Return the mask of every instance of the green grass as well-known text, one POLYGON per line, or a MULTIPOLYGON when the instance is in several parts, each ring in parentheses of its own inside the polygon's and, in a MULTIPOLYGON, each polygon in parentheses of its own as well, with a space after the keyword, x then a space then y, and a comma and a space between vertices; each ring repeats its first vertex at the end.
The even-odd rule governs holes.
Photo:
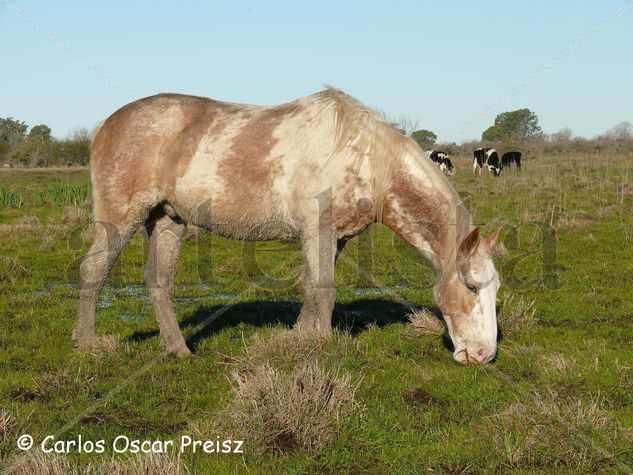
POLYGON ((24 206, 24 197, 21 191, 14 192, 0 187, 0 207, 9 207, 20 208, 24 206))
MULTIPOLYGON (((413 250, 379 225, 347 246, 337 266, 336 337, 313 352, 323 365, 349 377, 357 386, 354 404, 342 414, 335 432, 318 451, 258 454, 246 439, 244 456, 183 454, 181 462, 193 472, 204 473, 419 473, 553 473, 630 473, 633 462, 633 361, 629 347, 633 337, 633 174, 627 158, 612 157, 607 161, 577 156, 527 160, 522 173, 511 171, 500 178, 471 176, 467 156, 453 160, 459 171, 451 180, 487 233, 506 223, 497 263, 503 281, 499 298, 501 330, 507 317, 508 335, 500 341, 498 361, 487 367, 456 366, 441 336, 412 333, 402 301, 434 310, 431 268, 413 250), (526 314, 530 324, 519 323, 526 314)), ((23 194, 23 206, 0 205, 0 408, 17 423, 0 427, 0 460, 19 457, 14 440, 24 432, 39 440, 66 427, 59 438, 112 439, 121 433, 139 439, 176 439, 182 434, 230 438, 221 419, 233 402, 235 384, 230 373, 243 370, 243 359, 264 339, 281 334, 296 318, 302 290, 297 278, 303 258, 294 244, 264 243, 250 247, 189 229, 183 248, 175 293, 177 314, 185 335, 192 334, 196 358, 177 360, 162 356, 154 315, 141 283, 147 242, 139 233, 124 252, 103 294, 98 309, 97 334, 117 336, 93 354, 78 354, 69 341, 78 302, 78 265, 90 244, 88 171, 0 171, 0 188, 23 194), (203 322, 226 304, 232 306, 205 327, 203 322), (245 267, 244 254, 252 257, 245 267)), ((81 466, 112 457, 110 450, 105 455, 70 454, 70 463, 81 466)), ((284 371, 291 371, 283 355, 272 352, 260 358, 284 371)))
POLYGON ((89 183, 73 183, 58 181, 54 181, 45 188, 38 192, 35 201, 36 205, 48 205, 57 206, 72 205, 76 206, 88 202, 91 197, 91 188, 89 183))

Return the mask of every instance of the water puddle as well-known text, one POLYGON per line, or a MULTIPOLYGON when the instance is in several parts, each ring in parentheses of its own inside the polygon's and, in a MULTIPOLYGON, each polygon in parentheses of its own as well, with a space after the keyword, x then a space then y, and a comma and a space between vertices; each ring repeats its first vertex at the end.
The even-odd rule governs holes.
MULTIPOLYGON (((98 304, 98 308, 108 308, 112 307, 115 301, 120 298, 149 302, 149 295, 144 285, 134 284, 115 287, 106 286, 102 292, 98 304)), ((215 292, 191 297, 183 296, 174 299, 175 304, 188 304, 212 300, 226 301, 235 298, 237 295, 233 293, 219 292, 215 292)), ((62 290, 79 290, 79 282, 60 283, 59 282, 49 283, 45 287, 34 291, 34 295, 41 296, 48 296, 55 291, 62 290)), ((198 291, 209 292, 214 290, 212 286, 207 283, 194 286, 180 287, 177 289, 180 294, 184 293, 198 291)))
POLYGON ((356 296, 377 296, 381 295, 388 296, 395 294, 398 295, 404 288, 404 286, 400 285, 389 287, 379 287, 359 288, 355 289, 352 293, 356 296))

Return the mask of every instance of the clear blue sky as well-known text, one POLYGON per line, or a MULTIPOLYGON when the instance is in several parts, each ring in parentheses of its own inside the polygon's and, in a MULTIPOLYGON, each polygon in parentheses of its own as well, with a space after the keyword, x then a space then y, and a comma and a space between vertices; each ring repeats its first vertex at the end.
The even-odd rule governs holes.
MULTIPOLYGON (((441 140, 465 140, 478 137, 499 112, 526 107, 536 112, 545 133, 569 126, 577 135, 593 137, 621 121, 633 121, 633 7, 501 106, 488 113, 459 136, 455 136, 462 126, 622 5, 627 0, 561 1, 355 1, 294 2, 241 0, 201 2, 123 1, 89 2, 8 0, 126 88, 135 99, 165 91, 202 95, 230 101, 264 104, 285 102, 320 90, 324 84, 335 85, 394 119, 404 115, 419 121, 419 127, 434 130, 441 140)), ((33 125, 46 122, 60 138, 77 126, 91 127, 130 100, 7 8, 0 0, 0 117, 12 116, 33 125)))

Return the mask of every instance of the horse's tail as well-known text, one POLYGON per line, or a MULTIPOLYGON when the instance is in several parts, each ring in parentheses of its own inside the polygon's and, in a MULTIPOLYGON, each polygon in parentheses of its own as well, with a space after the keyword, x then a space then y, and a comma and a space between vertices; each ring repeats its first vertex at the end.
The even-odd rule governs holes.
POLYGON ((102 120, 97 123, 91 132, 91 142, 90 165, 89 163, 90 171, 90 177, 92 186, 93 200, 93 214, 96 218, 97 213, 96 208, 98 197, 96 191, 97 187, 96 184, 93 164, 94 146, 95 140, 98 134, 102 128, 106 120, 102 120))

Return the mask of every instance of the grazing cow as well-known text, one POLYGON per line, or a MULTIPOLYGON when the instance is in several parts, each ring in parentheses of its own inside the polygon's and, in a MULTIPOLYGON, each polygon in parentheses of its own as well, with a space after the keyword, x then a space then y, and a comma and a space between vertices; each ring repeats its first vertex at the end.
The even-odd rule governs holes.
POLYGON ((495 176, 499 176, 501 172, 503 165, 499 158, 497 151, 493 148, 489 148, 485 153, 486 160, 486 164, 490 173, 491 173, 495 176))
POLYGON ((510 151, 503 154, 501 158, 502 168, 511 167, 514 162, 518 170, 521 170, 521 160, 522 154, 518 151, 510 151))
POLYGON ((427 155, 440 169, 444 174, 453 175, 454 171, 454 166, 450 160, 449 156, 446 152, 433 150, 426 151, 427 155))
POLYGON ((473 153, 473 174, 476 173, 481 174, 481 170, 487 162, 487 157, 486 153, 491 149, 489 148, 477 148, 473 153))

